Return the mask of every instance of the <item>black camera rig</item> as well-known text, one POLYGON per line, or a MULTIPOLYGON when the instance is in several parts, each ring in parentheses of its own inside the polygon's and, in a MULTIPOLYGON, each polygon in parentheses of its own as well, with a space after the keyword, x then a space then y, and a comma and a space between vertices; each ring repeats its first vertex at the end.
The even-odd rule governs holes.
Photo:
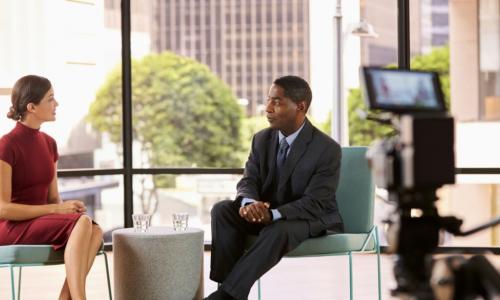
MULTIPOLYGON (((395 137, 377 142, 369 150, 368 157, 377 186, 388 190, 389 200, 396 205, 395 209, 387 219, 389 251, 396 254, 394 270, 397 287, 392 291, 392 295, 407 299, 473 299, 479 295, 487 299, 500 295, 500 275, 482 255, 469 260, 458 257, 447 258, 447 275, 440 276, 435 272, 444 268, 433 268, 436 263, 431 254, 438 248, 440 232, 444 230, 458 236, 468 235, 500 223, 498 218, 467 232, 461 231, 462 220, 452 216, 444 217, 440 216, 435 203, 437 199, 436 190, 446 184, 455 184, 454 119, 447 114, 438 76, 435 72, 414 71, 368 67, 363 67, 362 72, 365 98, 370 110, 390 112, 392 124, 398 133, 395 137)), ((387 123, 387 119, 380 122, 387 123)))

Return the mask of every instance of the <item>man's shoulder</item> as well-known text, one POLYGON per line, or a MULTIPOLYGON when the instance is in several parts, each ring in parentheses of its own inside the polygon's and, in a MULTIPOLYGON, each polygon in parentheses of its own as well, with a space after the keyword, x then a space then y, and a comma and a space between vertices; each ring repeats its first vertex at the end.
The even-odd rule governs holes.
POLYGON ((337 141, 336 142, 333 138, 326 134, 324 132, 313 126, 312 127, 313 142, 318 143, 327 147, 331 147, 336 149, 340 149, 340 146, 337 141))
POLYGON ((272 137, 272 135, 275 131, 275 130, 269 127, 266 128, 261 130, 254 134, 254 138, 256 141, 268 139, 272 137))

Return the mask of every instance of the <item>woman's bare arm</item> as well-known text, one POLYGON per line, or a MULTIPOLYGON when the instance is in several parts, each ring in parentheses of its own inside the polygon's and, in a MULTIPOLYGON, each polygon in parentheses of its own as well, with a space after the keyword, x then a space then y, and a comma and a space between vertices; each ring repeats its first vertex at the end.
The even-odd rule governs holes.
POLYGON ((0 159, 0 219, 6 220, 17 221, 27 220, 50 214, 62 214, 82 212, 85 211, 85 205, 80 201, 74 200, 65 202, 60 204, 34 205, 28 205, 12 203, 11 201, 12 191, 12 169, 10 165, 0 159))
POLYGON ((58 187, 57 168, 57 161, 54 165, 54 169, 55 173, 53 178, 49 186, 48 195, 48 199, 47 199, 49 204, 55 204, 62 203, 62 200, 59 194, 58 187))

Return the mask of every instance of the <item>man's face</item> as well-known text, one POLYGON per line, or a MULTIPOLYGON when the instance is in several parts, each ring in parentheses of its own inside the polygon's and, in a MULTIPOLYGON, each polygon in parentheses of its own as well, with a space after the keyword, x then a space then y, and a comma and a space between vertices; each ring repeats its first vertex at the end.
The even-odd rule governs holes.
POLYGON ((267 118, 271 128, 280 130, 283 134, 288 135, 296 131, 301 125, 304 120, 305 114, 305 105, 304 101, 295 104, 290 98, 284 96, 284 91, 282 87, 273 84, 269 90, 266 108, 267 118))

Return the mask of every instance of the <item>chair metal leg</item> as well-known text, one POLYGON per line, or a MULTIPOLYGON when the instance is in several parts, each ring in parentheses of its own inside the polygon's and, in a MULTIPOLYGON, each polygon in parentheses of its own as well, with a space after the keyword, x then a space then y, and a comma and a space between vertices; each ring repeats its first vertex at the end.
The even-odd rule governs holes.
POLYGON ((103 256, 104 256, 106 272, 107 282, 109 297, 110 300, 112 300, 112 294, 110 280, 109 271, 107 255, 103 250, 102 252, 103 256))
POLYGON ((350 300, 353 300, 353 283, 352 266, 352 252, 349 252, 349 276, 350 284, 349 282, 350 294, 350 300))
POLYGON ((261 282, 260 277, 257 282, 258 286, 258 300, 259 300, 263 299, 261 297, 261 282))
POLYGON ((378 285, 378 299, 380 300, 382 299, 381 294, 381 279, 380 260, 380 248, 378 232, 378 228, 376 228, 375 231, 375 239, 377 255, 377 267, 378 285))
POLYGON ((20 300, 21 286, 21 282, 22 270, 22 266, 19 266, 18 283, 18 291, 17 295, 18 293, 17 299, 20 300))
POLYGON ((11 284, 11 296, 12 300, 16 300, 15 286, 14 279, 14 268, 13 266, 9 266, 10 270, 11 284))

